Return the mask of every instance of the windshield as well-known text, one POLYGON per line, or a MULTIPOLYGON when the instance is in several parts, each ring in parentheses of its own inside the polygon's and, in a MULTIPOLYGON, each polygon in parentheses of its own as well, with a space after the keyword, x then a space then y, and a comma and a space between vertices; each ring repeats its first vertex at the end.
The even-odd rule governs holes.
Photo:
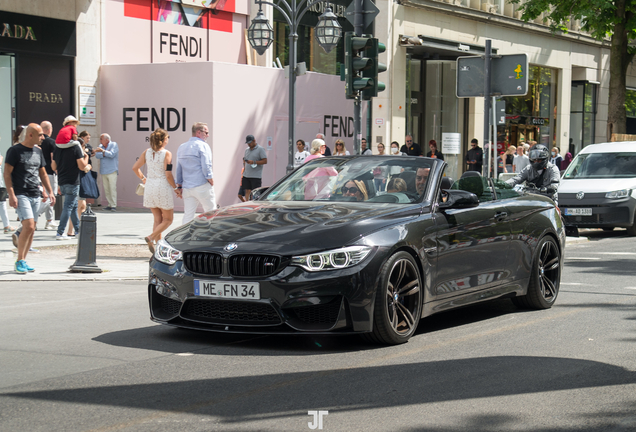
POLYGON ((365 156, 361 157, 340 157, 318 158, 306 163, 293 172, 278 185, 268 190, 262 199, 266 201, 335 201, 400 203, 407 204, 417 201, 426 191, 430 169, 435 162, 429 158, 394 156, 365 156))
POLYGON ((636 153, 632 152, 621 152, 619 153, 596 153, 580 154, 574 159, 565 172, 563 178, 568 179, 625 178, 636 177, 636 153))

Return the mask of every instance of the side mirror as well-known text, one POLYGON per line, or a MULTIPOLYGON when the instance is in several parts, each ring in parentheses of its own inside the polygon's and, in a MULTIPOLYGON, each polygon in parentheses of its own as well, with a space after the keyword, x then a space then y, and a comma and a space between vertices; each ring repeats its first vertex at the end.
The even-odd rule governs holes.
POLYGON ((477 196, 473 193, 462 190, 444 190, 444 192, 448 194, 446 201, 440 202, 439 207, 441 210, 454 209, 460 209, 477 207, 479 204, 479 200, 477 196))
POLYGON ((260 188, 253 189, 250 194, 249 199, 250 200, 258 200, 261 196, 265 194, 265 193, 268 189, 268 187, 258 187, 260 188))

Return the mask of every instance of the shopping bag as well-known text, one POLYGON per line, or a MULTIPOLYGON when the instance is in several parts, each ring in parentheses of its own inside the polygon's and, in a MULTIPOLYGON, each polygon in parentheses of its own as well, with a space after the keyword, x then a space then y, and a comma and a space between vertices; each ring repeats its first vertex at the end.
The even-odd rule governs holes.
POLYGON ((97 173, 93 171, 89 171, 89 173, 82 172, 80 176, 80 191, 79 196, 82 198, 88 198, 97 199, 100 195, 96 180, 97 176, 97 173))

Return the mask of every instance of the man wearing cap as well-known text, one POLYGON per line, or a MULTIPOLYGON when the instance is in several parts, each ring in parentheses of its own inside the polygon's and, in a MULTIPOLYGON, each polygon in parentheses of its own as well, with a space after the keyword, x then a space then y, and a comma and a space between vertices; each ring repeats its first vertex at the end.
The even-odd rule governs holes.
POLYGON ((96 158, 100 160, 100 172, 105 194, 109 205, 104 210, 116 211, 117 203, 117 188, 118 166, 118 154, 119 152, 117 143, 112 141, 109 134, 103 133, 100 137, 100 145, 94 151, 96 158))
POLYGON ((193 220, 199 203, 203 206, 204 213, 217 209, 215 198, 212 165, 212 152, 207 142, 209 131, 207 124, 202 122, 197 122, 192 127, 192 137, 186 142, 180 145, 177 152, 176 173, 177 196, 184 199, 184 215, 181 223, 185 224, 193 220))
POLYGON ((245 191, 245 196, 249 199, 251 191, 262 186, 262 177, 263 165, 267 164, 267 153, 262 147, 257 144, 253 135, 248 135, 246 138, 246 143, 248 147, 245 151, 243 160, 244 162, 244 170, 242 184, 245 191))

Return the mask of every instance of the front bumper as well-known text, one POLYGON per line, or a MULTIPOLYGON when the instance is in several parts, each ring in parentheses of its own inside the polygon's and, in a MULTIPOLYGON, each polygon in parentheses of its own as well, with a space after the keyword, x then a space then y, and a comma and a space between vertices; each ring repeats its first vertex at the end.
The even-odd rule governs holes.
POLYGON ((559 192, 559 205, 566 227, 589 228, 605 228, 622 227, 626 228, 634 225, 634 217, 636 206, 636 199, 630 196, 619 200, 605 198, 605 193, 593 193, 585 194, 582 200, 577 200, 574 193, 563 193, 559 192), (566 214, 568 209, 582 209, 587 208, 592 210, 592 215, 588 215, 584 216, 580 215, 572 216, 566 214))
POLYGON ((196 275, 190 272, 181 260, 171 266, 151 259, 148 289, 151 320, 163 324, 186 328, 232 333, 285 334, 304 333, 362 333, 371 331, 375 290, 380 267, 383 263, 383 253, 376 248, 362 263, 347 269, 316 272, 309 272, 299 267, 287 265, 271 276, 256 278, 250 277, 236 278, 225 275, 215 277, 196 275), (194 279, 230 282, 259 282, 260 300, 222 299, 194 296, 194 279))

